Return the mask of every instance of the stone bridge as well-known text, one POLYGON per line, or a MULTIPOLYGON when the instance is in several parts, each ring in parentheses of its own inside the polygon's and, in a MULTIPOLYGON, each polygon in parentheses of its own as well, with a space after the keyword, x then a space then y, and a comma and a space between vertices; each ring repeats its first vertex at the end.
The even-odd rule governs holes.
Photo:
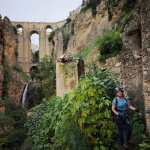
POLYGON ((63 26, 66 22, 66 20, 63 21, 54 23, 46 22, 12 22, 13 26, 15 26, 17 29, 22 28, 22 32, 19 32, 18 35, 18 56, 17 61, 19 65, 20 65, 24 72, 26 72, 29 76, 31 64, 32 63, 31 48, 31 35, 35 33, 37 33, 39 36, 39 59, 41 60, 46 54, 49 55, 50 55, 50 49, 48 39, 50 33, 45 31, 48 29, 52 29, 52 31, 63 26))

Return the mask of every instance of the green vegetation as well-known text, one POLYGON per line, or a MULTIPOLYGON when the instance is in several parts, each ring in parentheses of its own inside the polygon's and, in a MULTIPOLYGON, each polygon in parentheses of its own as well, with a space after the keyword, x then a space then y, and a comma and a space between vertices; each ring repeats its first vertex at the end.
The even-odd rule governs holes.
POLYGON ((133 1, 128 0, 124 0, 124 2, 122 10, 123 11, 127 13, 133 10, 136 5, 137 4, 139 0, 131 0, 133 1))
POLYGON ((87 1, 86 5, 83 9, 82 7, 80 14, 85 12, 89 9, 91 8, 92 10, 92 15, 95 16, 97 12, 96 9, 96 7, 99 3, 100 5, 101 0, 91 0, 87 1))
POLYGON ((98 69, 96 65, 91 65, 88 69, 85 74, 80 80, 78 87, 71 93, 65 95, 63 99, 59 97, 55 97, 52 101, 49 102, 45 100, 35 109, 32 115, 28 117, 28 120, 26 124, 26 127, 28 131, 28 136, 30 140, 25 141, 29 146, 32 141, 33 144, 32 149, 44 150, 42 149, 56 149, 54 150, 67 149, 73 150, 82 149, 91 149, 95 150, 100 149, 109 149, 111 145, 111 149, 117 149, 116 144, 116 132, 110 110, 111 101, 114 96, 113 90, 116 85, 116 81, 115 74, 107 70, 104 71, 100 69, 98 69))
POLYGON ((108 20, 111 21, 113 15, 112 10, 113 8, 118 6, 121 0, 108 0, 106 6, 105 10, 106 8, 108 11, 108 20))
POLYGON ((133 132, 136 142, 139 146, 141 150, 146 150, 150 149, 150 145, 149 141, 150 142, 148 137, 148 133, 146 131, 145 119, 143 114, 141 115, 140 115, 136 113, 136 115, 135 113, 132 117, 132 126, 133 132))
POLYGON ((0 103, 5 103, 5 101, 1 99, 0 98, 0 103))
MULTIPOLYGON (((37 68, 39 68, 39 69, 32 71, 31 76, 32 80, 34 79, 38 79, 43 82, 42 83, 41 87, 40 87, 34 91, 33 91, 34 89, 31 90, 29 94, 29 98, 28 102, 29 100, 32 104, 33 101, 35 105, 36 103, 36 105, 40 103, 43 97, 45 97, 49 99, 54 95, 55 95, 56 85, 56 68, 51 57, 47 55, 38 63, 37 68)), ((28 104, 32 106, 34 105, 28 104)))
MULTIPOLYGON (((39 62, 39 50, 34 52, 34 53, 32 52, 32 57, 33 57, 33 60, 32 61, 33 63, 36 63, 39 62)), ((32 51, 32 50, 31 50, 32 51)))
POLYGON ((50 42, 53 38, 55 34, 55 31, 52 31, 49 36, 48 41, 50 42))
POLYGON ((0 44, 3 45, 4 43, 3 39, 0 39, 0 44))
POLYGON ((26 79, 29 79, 29 77, 24 71, 23 72, 21 68, 14 66, 11 70, 11 67, 6 67, 5 65, 5 71, 7 72, 6 75, 8 73, 9 75, 9 70, 10 70, 20 73, 21 76, 26 79))
POLYGON ((18 50, 16 48, 15 53, 16 59, 18 56, 18 50))
MULTIPOLYGON (((138 0, 131 0, 133 1, 128 0, 124 0, 123 3, 123 7, 121 8, 122 10, 122 14, 124 11, 124 14, 126 14, 130 12, 131 10, 132 12, 134 8, 138 2, 138 0)), ((108 17, 109 22, 111 19, 112 19, 114 7, 117 7, 119 4, 121 0, 108 0, 106 6, 105 10, 106 8, 108 11, 109 16, 108 17)))
POLYGON ((16 105, 10 102, 6 101, 5 100, 6 109, 6 113, 4 114, 0 114, 0 128, 4 130, 5 132, 2 134, 0 134, 0 149, 4 149, 9 150, 11 149, 16 150, 20 149, 20 148, 24 141, 27 137, 27 134, 25 129, 24 126, 25 123, 27 118, 26 119, 26 114, 22 109, 20 106, 16 106, 16 105), (7 130, 6 128, 7 126, 7 130))
POLYGON ((66 23, 67 24, 71 22, 71 18, 67 18, 66 23))
POLYGON ((66 34, 63 39, 63 50, 66 50, 67 48, 68 43, 70 39, 70 34, 66 34))
POLYGON ((15 26, 13 26, 14 33, 17 35, 17 30, 15 26))
POLYGON ((101 55, 98 60, 100 61, 98 62, 104 62, 105 60, 106 59, 110 57, 120 55, 122 52, 122 47, 123 45, 122 40, 119 33, 114 31, 115 30, 112 30, 110 31, 103 36, 98 42, 99 46, 99 50, 101 53, 101 55))
MULTIPOLYGON (((133 19, 134 12, 132 11, 130 12, 126 15, 125 15, 121 21, 120 22, 117 30, 118 32, 122 32, 126 24, 130 21, 130 24, 133 24, 134 18, 133 19)), ((128 31, 129 33, 129 28, 128 31)), ((130 28, 131 28, 131 27, 130 26, 130 28)))
POLYGON ((92 45, 85 49, 81 51, 73 57, 76 59, 81 58, 85 58, 96 46, 96 44, 95 44, 93 45, 92 45))
POLYGON ((15 66, 13 67, 6 66, 2 67, 4 68, 4 76, 3 91, 3 95, 7 96, 8 94, 8 83, 9 81, 13 82, 17 82, 16 83, 20 80, 20 78, 26 79, 26 80, 30 79, 28 75, 24 72, 19 67, 15 66))

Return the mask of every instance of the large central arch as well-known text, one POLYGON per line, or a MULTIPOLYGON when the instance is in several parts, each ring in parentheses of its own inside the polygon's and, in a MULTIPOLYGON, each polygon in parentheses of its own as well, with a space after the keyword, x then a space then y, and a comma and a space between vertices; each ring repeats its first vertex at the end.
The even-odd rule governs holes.
POLYGON ((18 35, 18 56, 17 61, 20 66, 23 70, 25 72, 28 74, 29 74, 32 61, 31 60, 31 42, 30 38, 33 33, 37 33, 39 36, 39 59, 41 60, 46 54, 49 55, 50 55, 50 49, 48 40, 49 34, 46 33, 46 29, 49 28, 50 28, 53 30, 54 30, 63 26, 66 22, 66 20, 63 21, 55 23, 36 22, 12 22, 13 26, 15 26, 18 30, 18 28, 22 28, 22 32, 19 32, 18 35))

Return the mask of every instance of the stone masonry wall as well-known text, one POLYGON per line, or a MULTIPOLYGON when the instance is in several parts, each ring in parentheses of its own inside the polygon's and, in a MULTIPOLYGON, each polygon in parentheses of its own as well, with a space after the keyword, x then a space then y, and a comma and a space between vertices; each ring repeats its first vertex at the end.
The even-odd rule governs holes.
POLYGON ((142 0, 141 15, 141 28, 142 44, 142 53, 143 69, 143 94, 145 102, 146 119, 147 129, 147 130, 149 133, 150 136, 150 1, 148 0, 142 0))
POLYGON ((65 94, 73 91, 77 86, 79 82, 79 76, 83 74, 84 72, 84 68, 81 67, 84 67, 83 62, 79 60, 75 60, 71 59, 70 58, 64 61, 64 58, 62 57, 58 59, 57 58, 56 67, 56 92, 57 96, 63 97, 64 95, 65 94))

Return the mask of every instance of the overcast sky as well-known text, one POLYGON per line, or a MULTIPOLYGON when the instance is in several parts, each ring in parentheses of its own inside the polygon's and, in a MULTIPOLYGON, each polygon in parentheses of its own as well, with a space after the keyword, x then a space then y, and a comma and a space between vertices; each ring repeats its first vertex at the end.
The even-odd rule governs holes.
MULTIPOLYGON (((22 21, 35 22, 54 22, 61 21, 65 19, 69 16, 69 12, 77 8, 82 2, 82 0, 0 0, 0 13, 3 19, 5 15, 6 16, 12 21, 18 21, 24 22, 22 21)), ((35 42, 34 44, 36 44, 35 42)))

